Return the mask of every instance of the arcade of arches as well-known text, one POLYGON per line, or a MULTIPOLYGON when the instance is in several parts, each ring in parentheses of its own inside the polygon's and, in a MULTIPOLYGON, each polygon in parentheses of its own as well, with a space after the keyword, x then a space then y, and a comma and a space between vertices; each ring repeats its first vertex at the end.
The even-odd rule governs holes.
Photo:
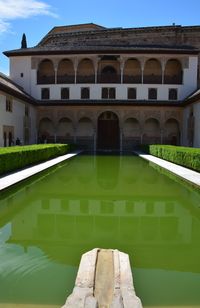
POLYGON ((60 112, 56 119, 53 109, 52 111, 52 115, 45 116, 45 111, 40 112, 38 126, 38 142, 49 142, 74 143, 85 149, 92 150, 100 149, 125 150, 129 150, 140 144, 172 144, 176 145, 180 144, 180 137, 181 124, 180 113, 172 111, 159 112, 155 110, 153 111, 138 112, 138 111, 121 112, 118 110, 96 110, 80 111, 76 113, 72 113, 71 110, 60 112))
POLYGON ((129 58, 122 61, 116 56, 104 56, 97 60, 87 58, 78 60, 78 63, 74 63, 72 59, 60 59, 57 64, 50 59, 41 60, 38 64, 37 69, 37 84, 62 84, 85 83, 115 83, 138 84, 142 83, 147 84, 182 84, 183 80, 183 65, 179 59, 170 58, 162 61, 159 59, 153 58, 147 59, 142 62, 136 58, 129 58))

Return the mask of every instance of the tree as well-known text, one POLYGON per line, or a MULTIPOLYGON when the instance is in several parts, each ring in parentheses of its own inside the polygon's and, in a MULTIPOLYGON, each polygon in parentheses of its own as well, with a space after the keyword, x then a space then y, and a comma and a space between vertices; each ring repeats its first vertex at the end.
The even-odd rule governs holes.
POLYGON ((27 48, 27 44, 26 37, 25 33, 23 33, 21 44, 21 48, 27 48))

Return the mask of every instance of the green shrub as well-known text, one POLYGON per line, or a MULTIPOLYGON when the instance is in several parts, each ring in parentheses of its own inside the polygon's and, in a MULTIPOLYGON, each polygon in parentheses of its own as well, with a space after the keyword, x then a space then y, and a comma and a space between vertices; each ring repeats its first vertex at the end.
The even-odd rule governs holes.
POLYGON ((183 166, 200 172, 200 149, 198 148, 183 147, 179 146, 165 145, 149 145, 145 146, 142 146, 141 149, 146 152, 150 154, 158 157, 172 162, 183 166))
POLYGON ((32 165, 40 162, 45 161, 51 158, 66 154, 70 150, 70 146, 67 144, 44 144, 40 145, 20 146, 1 148, 0 149, 0 174, 2 174, 15 170, 20 169, 26 166, 32 165))

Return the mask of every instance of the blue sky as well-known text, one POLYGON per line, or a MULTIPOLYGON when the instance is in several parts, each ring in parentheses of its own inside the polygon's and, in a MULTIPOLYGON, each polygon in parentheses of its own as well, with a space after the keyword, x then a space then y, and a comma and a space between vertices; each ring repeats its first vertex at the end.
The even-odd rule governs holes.
POLYGON ((173 23, 181 25, 200 25, 200 0, 117 0, 41 0, 0 0, 0 70, 4 73, 8 74, 9 70, 9 66, 8 59, 1 53, 4 51, 20 48, 22 33, 26 32, 28 47, 36 45, 49 30, 55 26, 85 23, 92 22, 108 27, 138 27, 149 26, 170 25, 173 23))

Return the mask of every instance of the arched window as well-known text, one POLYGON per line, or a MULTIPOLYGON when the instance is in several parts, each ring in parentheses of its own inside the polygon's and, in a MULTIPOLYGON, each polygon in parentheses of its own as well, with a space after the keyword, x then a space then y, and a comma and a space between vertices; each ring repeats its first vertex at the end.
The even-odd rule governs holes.
POLYGON ((74 83, 75 77, 73 64, 71 60, 67 59, 64 59, 59 62, 57 73, 57 83, 60 84, 67 84, 74 83))
POLYGON ((164 83, 167 84, 182 84, 182 66, 179 60, 175 59, 171 59, 167 61, 165 68, 164 79, 164 83))
POLYGON ((142 82, 142 78, 141 67, 140 62, 136 59, 128 59, 125 63, 124 68, 123 79, 123 83, 140 83, 142 82))
POLYGON ((77 83, 94 83, 95 81, 94 66, 92 60, 88 59, 83 59, 79 64, 77 70, 77 83))
POLYGON ((156 59, 150 59, 146 61, 144 69, 144 73, 143 82, 146 84, 161 84, 162 82, 162 72, 161 63, 156 59))
POLYGON ((55 75, 54 66, 51 60, 47 59, 41 61, 38 68, 37 75, 37 83, 40 84, 54 84, 55 82, 55 75))

